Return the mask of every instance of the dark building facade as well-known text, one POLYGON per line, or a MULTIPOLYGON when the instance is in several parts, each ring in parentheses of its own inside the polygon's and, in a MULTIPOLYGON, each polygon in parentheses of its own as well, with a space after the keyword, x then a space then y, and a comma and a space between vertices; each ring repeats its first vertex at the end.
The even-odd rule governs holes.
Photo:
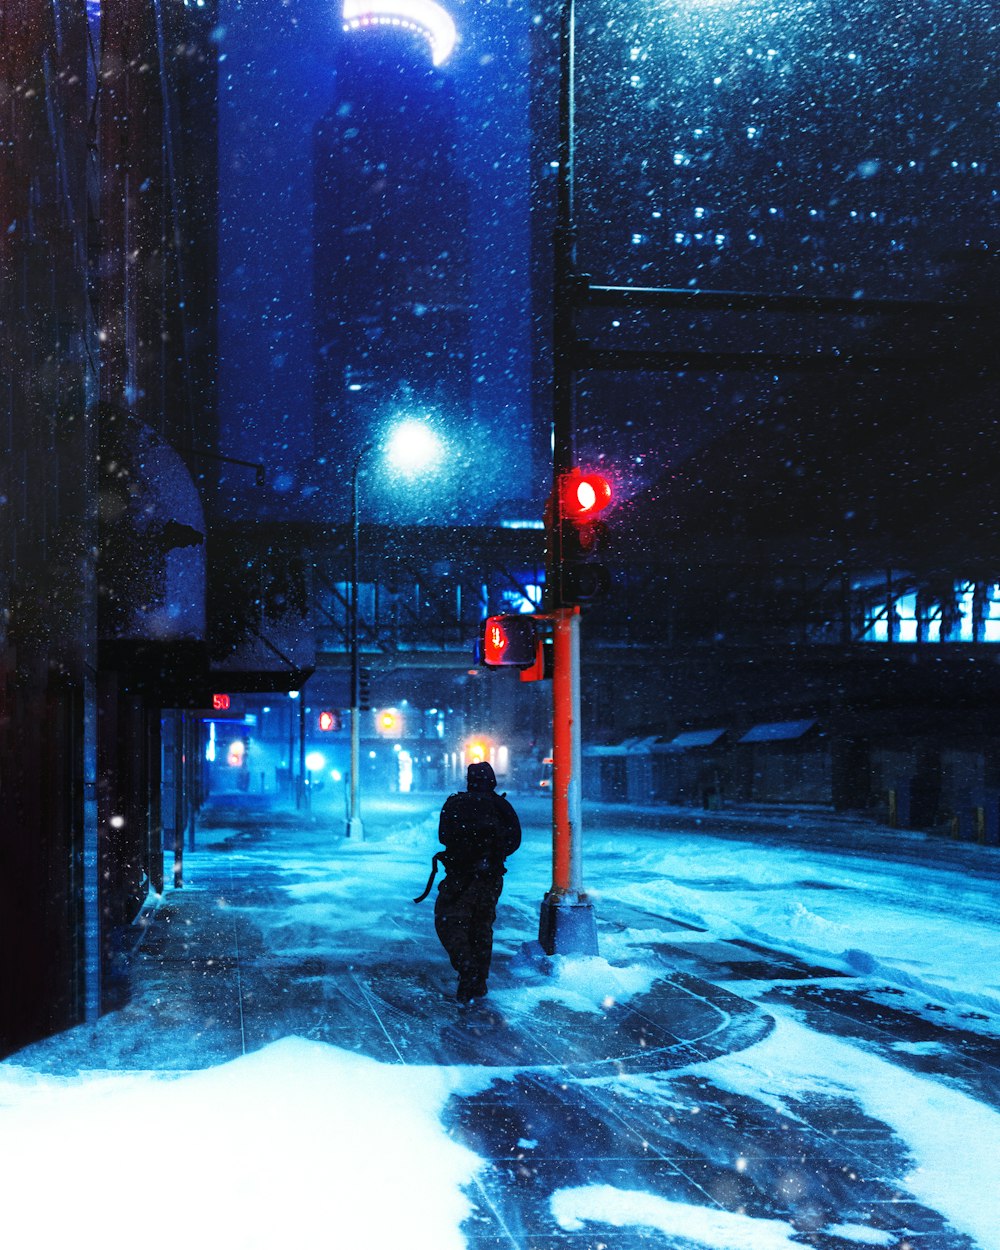
POLYGON ((428 29, 415 22, 391 25, 370 14, 347 24, 340 51, 334 99, 315 131, 314 158, 315 190, 314 251, 316 443, 334 483, 348 481, 354 457, 386 424, 401 416, 426 417, 446 428, 460 429, 468 422, 470 395, 470 296, 466 238, 468 203, 464 174, 456 158, 456 105, 452 83, 434 62, 439 56, 428 29))
POLYGON ((169 819, 185 826, 194 801, 189 775, 193 741, 178 684, 208 667, 205 627, 205 526, 200 491, 214 439, 214 60, 212 7, 163 6, 138 0, 62 4, 17 0, 0 10, 0 137, 6 154, 0 188, 0 496, 4 513, 0 536, 0 1053, 96 1014, 120 1001, 118 952, 148 893, 163 883, 162 729, 178 743, 169 819))

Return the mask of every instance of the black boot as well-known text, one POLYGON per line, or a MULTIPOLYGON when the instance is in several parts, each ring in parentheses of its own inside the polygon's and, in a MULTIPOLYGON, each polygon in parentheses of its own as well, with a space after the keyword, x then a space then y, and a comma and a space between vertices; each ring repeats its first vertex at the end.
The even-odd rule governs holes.
POLYGON ((460 1003, 465 1003, 485 997, 488 992, 486 980, 476 975, 460 977, 456 997, 460 1003))

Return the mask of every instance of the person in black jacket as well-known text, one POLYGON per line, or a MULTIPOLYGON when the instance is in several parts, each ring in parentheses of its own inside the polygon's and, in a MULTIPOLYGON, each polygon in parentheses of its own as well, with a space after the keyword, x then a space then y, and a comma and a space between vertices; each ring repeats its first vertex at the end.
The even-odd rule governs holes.
POLYGON ((446 848, 438 856, 447 872, 439 887, 435 907, 435 929, 458 975, 457 999, 464 1004, 485 995, 492 954, 493 924, 506 870, 504 860, 521 846, 521 830, 518 816, 505 796, 496 794, 496 777, 489 762, 472 763, 467 770, 467 790, 448 797, 442 809, 439 824, 439 840, 446 848))

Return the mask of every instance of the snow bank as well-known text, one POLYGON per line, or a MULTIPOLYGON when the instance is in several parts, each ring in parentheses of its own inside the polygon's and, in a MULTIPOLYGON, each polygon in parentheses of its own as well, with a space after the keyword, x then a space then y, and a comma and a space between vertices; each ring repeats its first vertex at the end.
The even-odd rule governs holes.
MULTIPOLYGON (((995 954, 1000 912, 993 878, 958 873, 949 865, 936 864, 930 847, 926 862, 891 860, 857 854, 798 848, 673 834, 651 850, 647 840, 628 858, 626 870, 603 875, 605 897, 709 931, 712 940, 745 939, 879 983, 916 992, 954 1010, 956 1025, 964 1011, 993 1016, 993 1022, 977 1020, 978 1031, 1000 1033, 1000 969, 995 954)), ((599 844, 601 854, 621 856, 621 839, 599 844)), ((675 939, 690 942, 696 935, 682 931, 675 939)))
POLYGON ((658 977, 663 977, 662 969, 647 963, 618 966, 599 956, 546 956, 538 942, 525 943, 508 965, 509 971, 526 982, 521 988, 494 991, 491 996, 499 1006, 516 1013, 531 1015, 541 1002, 556 1002, 576 1012, 600 1014, 638 994, 646 993, 658 977))
MULTIPOLYGON (((713 1250, 801 1250, 803 1244, 792 1225, 777 1219, 753 1218, 744 1214, 668 1200, 644 1191, 623 1190, 607 1185, 592 1185, 555 1191, 550 1200, 551 1210, 557 1223, 566 1231, 579 1231, 586 1222, 607 1224, 619 1228, 652 1228, 673 1239, 682 1238, 687 1243, 713 1250)), ((863 1245, 888 1246, 895 1240, 892 1234, 860 1224, 840 1223, 822 1229, 825 1234, 863 1245)))
POLYGON ((12 1247, 72 1245, 85 1250, 105 1245, 109 1209, 118 1228, 137 1230, 149 1250, 174 1250, 178 1244, 244 1250, 336 1245, 388 1250, 417 1245, 453 1250, 466 1246, 459 1227, 472 1208, 461 1190, 473 1180, 481 1160, 445 1135, 439 1117, 446 1099, 463 1083, 460 1070, 386 1065, 318 1043, 291 1037, 223 1066, 194 1073, 93 1073, 71 1078, 44 1076, 0 1065, 0 1170, 4 1177, 4 1239, 12 1247), (52 1178, 58 1177, 59 1202, 51 1200, 52 1178))

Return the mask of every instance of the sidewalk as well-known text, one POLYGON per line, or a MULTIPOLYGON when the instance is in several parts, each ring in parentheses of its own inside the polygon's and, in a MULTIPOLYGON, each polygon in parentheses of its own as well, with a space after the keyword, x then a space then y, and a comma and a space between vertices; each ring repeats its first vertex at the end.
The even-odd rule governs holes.
MULTIPOLYGON (((892 1123, 864 1109, 839 1083, 840 1064, 861 1064, 857 1049, 808 1030, 703 978, 814 984, 821 997, 828 971, 745 944, 724 942, 677 920, 600 900, 600 960, 546 960, 534 942, 550 838, 527 797, 524 846, 513 860, 498 915, 490 994, 483 1007, 462 1008, 454 1001, 455 977, 434 933, 432 898, 415 907, 435 844, 437 796, 368 803, 365 843, 344 840, 342 814, 319 811, 309 817, 236 798, 204 812, 183 884, 146 911, 129 958, 132 999, 118 1011, 21 1051, 0 1067, 0 1155, 8 1180, 7 1228, 20 1250, 104 1247, 108 1211, 124 1227, 142 1227, 147 1250, 169 1250, 181 1236, 190 1250, 282 1250, 286 1246, 349 1246, 367 1250, 640 1250, 683 1242, 729 1250, 855 1250, 858 1242, 918 1250, 979 1250, 906 1184, 913 1162, 892 1123), (74 1186, 72 1199, 47 1209, 52 1175, 74 1186), (150 1220, 155 1186, 165 1186, 166 1206, 150 1220), (740 1065, 755 1054, 758 1077, 740 1065), (760 1078, 763 1094, 741 1089, 760 1078)), ((875 1057, 875 1075, 955 1104, 941 1121, 958 1125, 973 1103, 875 1057)), ((881 1022, 867 1043, 893 1055, 896 1036, 881 1022)))
MULTIPOLYGON (((454 1000, 455 976, 433 932, 433 893, 418 907, 394 890, 396 873, 383 872, 367 898, 338 887, 338 867, 345 885, 365 859, 377 875, 391 853, 384 839, 399 815, 391 812, 370 819, 370 842, 352 847, 323 816, 313 822, 290 811, 234 800, 209 806, 200 820, 197 851, 185 853, 184 888, 169 891, 145 912, 129 962, 130 1003, 90 1028, 78 1028, 18 1055, 49 1071, 70 1072, 80 1068, 197 1069, 225 1062, 292 1035, 320 1041, 387 1063, 514 1067, 581 1077, 672 1069, 742 1048, 767 1035, 770 1019, 757 1007, 684 971, 668 972, 628 1002, 584 1015, 542 995, 554 969, 528 932, 513 959, 496 952, 488 997, 481 1006, 461 1007, 454 1000), (381 929, 394 929, 390 948, 381 929)), ((418 893, 428 857, 415 852, 409 879, 418 893)))

